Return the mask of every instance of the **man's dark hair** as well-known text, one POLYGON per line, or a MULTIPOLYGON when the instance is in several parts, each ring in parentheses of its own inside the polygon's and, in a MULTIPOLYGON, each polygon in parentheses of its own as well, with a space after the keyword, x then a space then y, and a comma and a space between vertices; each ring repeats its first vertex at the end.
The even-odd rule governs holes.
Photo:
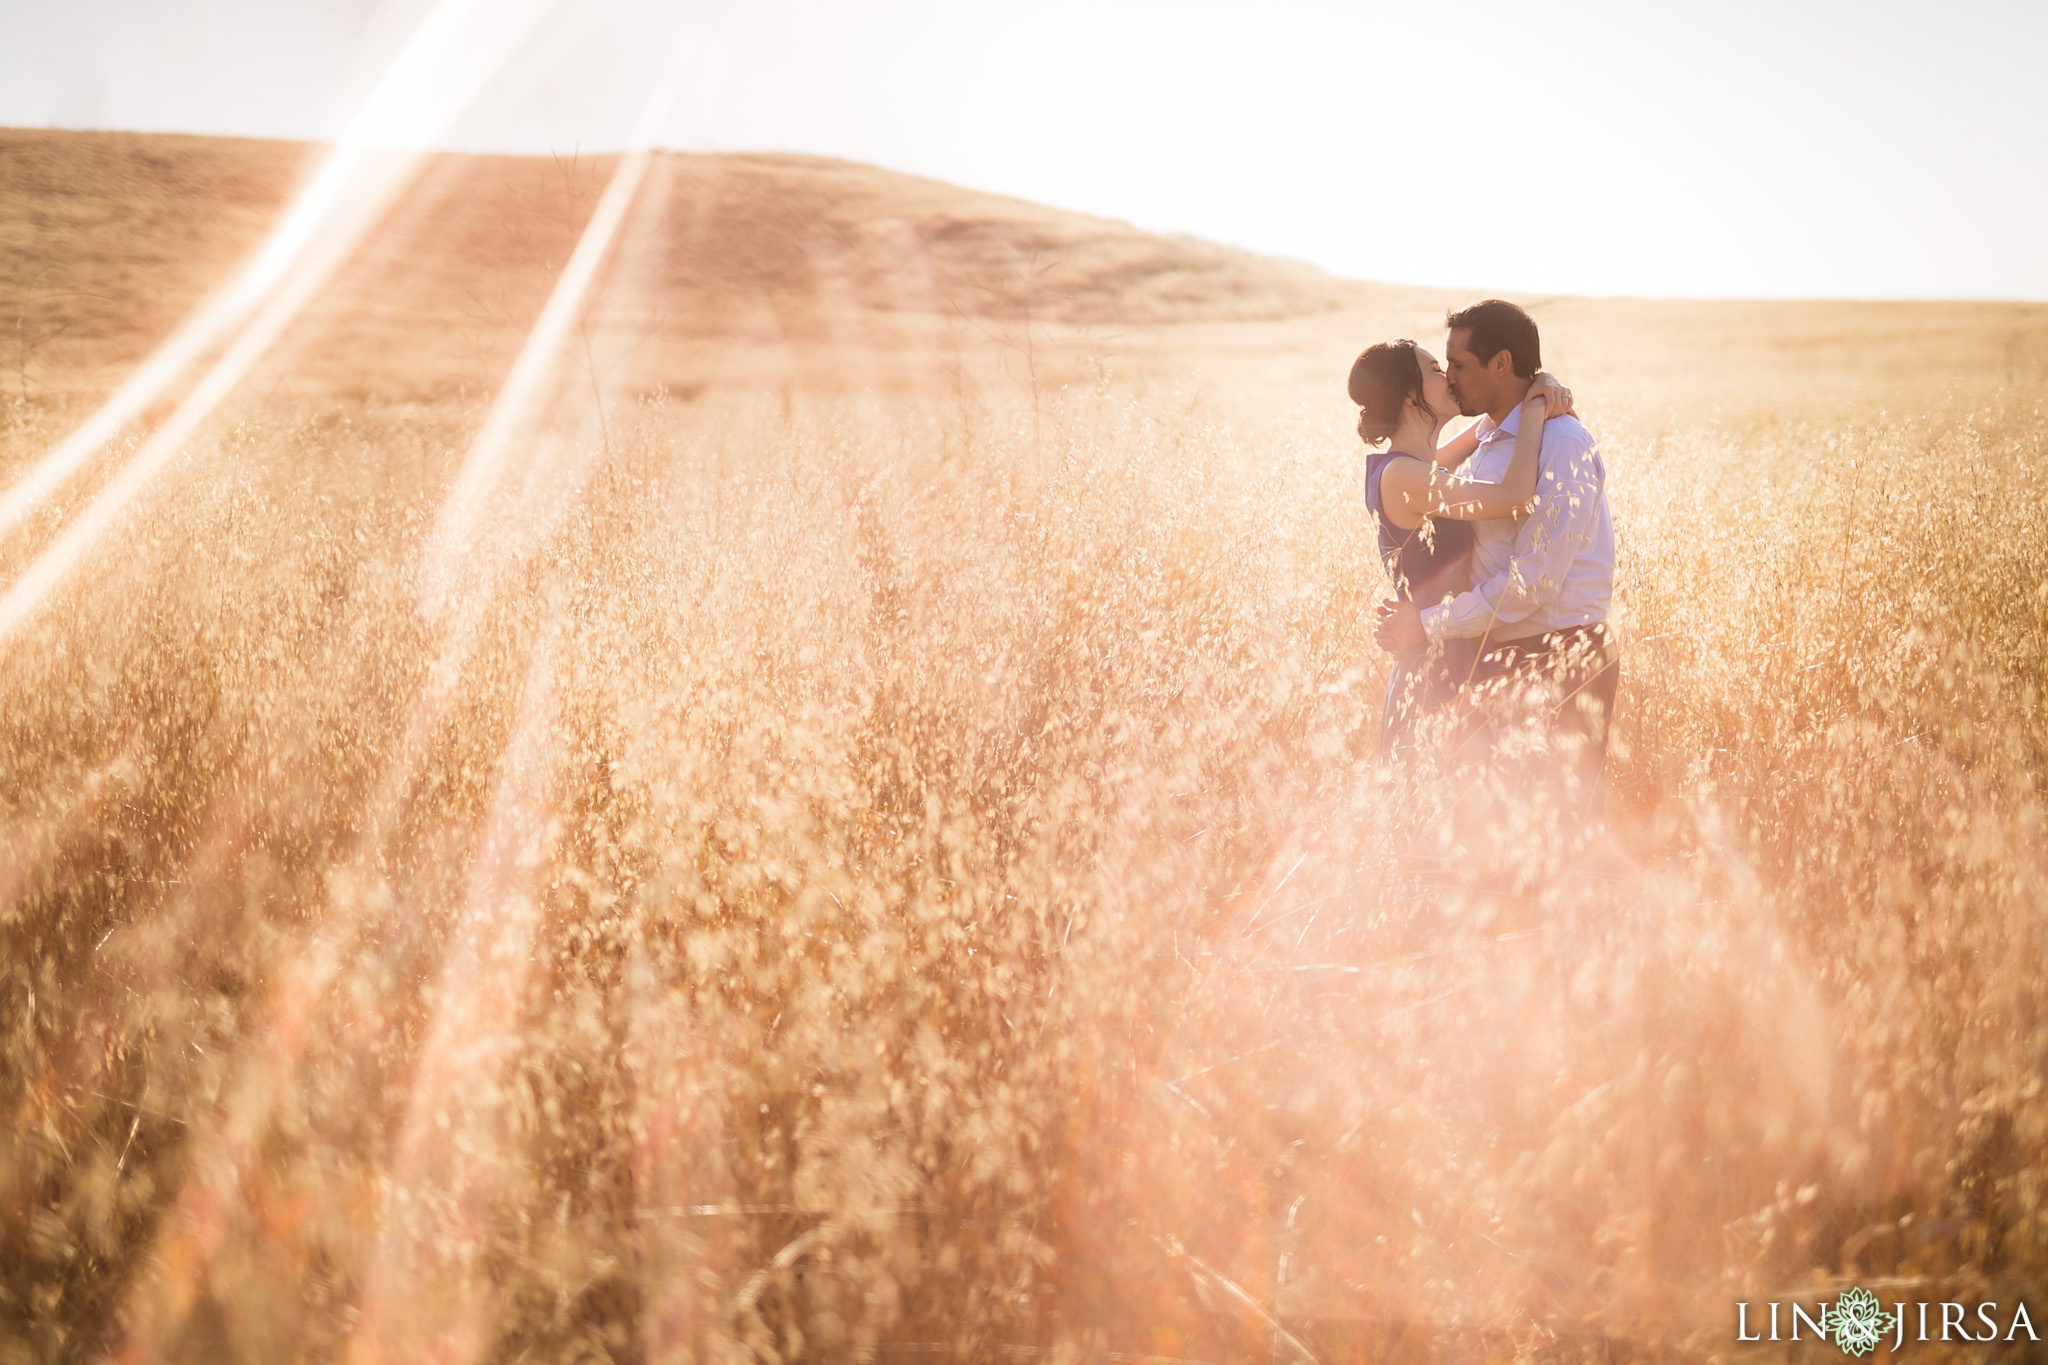
POLYGON ((1518 378, 1531 379, 1541 367, 1540 340, 1536 323, 1521 307, 1503 300, 1490 299, 1447 314, 1447 329, 1469 332, 1468 350, 1483 364, 1488 363, 1503 349, 1509 352, 1513 371, 1518 378))

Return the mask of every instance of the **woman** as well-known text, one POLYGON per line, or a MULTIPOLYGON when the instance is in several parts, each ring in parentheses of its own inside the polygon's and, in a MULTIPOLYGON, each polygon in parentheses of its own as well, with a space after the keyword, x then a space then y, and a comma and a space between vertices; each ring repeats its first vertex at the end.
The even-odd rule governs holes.
MULTIPOLYGON (((1443 426, 1458 409, 1438 359, 1409 339, 1372 345, 1355 360, 1348 381, 1349 396, 1361 408, 1357 431, 1369 446, 1364 498, 1377 522, 1379 548, 1398 595, 1430 604, 1469 588, 1474 521, 1513 517, 1524 512, 1535 494, 1543 421, 1571 412, 1570 395, 1552 376, 1539 371, 1527 396, 1509 465, 1500 483, 1482 482, 1454 472, 1478 447, 1476 428, 1438 445, 1443 426)), ((1398 658, 1389 677, 1379 745, 1383 758, 1410 745, 1420 718, 1452 699, 1472 669, 1475 640, 1449 640, 1398 658)))

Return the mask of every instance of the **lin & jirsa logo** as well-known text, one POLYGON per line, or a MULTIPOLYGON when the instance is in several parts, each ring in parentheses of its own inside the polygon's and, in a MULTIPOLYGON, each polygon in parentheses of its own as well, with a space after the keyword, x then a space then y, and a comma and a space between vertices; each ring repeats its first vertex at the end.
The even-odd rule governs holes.
POLYGON ((1896 1351, 1909 1342, 2011 1342, 2021 1339, 2039 1341, 2026 1304, 2021 1301, 2006 1317, 2002 1336, 1997 1302, 1986 1302, 1975 1305, 1973 1326, 1969 1307, 1959 1302, 1895 1302, 1890 1312, 1874 1293, 1859 1286, 1843 1290, 1832 1304, 1816 1302, 1811 1313, 1802 1302, 1768 1302, 1768 1323, 1760 1311, 1753 1323, 1751 1313, 1758 1306, 1745 1301, 1737 1304, 1737 1340, 1743 1342, 1801 1341, 1803 1328, 1811 1339, 1832 1340, 1844 1354, 1861 1358, 1883 1344, 1896 1351), (1781 1336, 1781 1314, 1790 1320, 1782 1323, 1788 1334, 1781 1336))

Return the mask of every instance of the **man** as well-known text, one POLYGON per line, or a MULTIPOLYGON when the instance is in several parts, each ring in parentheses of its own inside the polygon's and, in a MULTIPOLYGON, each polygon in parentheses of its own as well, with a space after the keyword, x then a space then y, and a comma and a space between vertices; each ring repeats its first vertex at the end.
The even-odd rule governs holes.
MULTIPOLYGON (((1475 637, 1482 642, 1471 684, 1507 694, 1540 684, 1552 734, 1576 751, 1577 773, 1596 790, 1604 762, 1619 673, 1619 656, 1607 625, 1615 551, 1602 461, 1591 435, 1573 416, 1547 421, 1539 454, 1537 492, 1525 517, 1475 523, 1474 588, 1436 606, 1390 600, 1382 605, 1377 641, 1397 655, 1428 641, 1475 637)), ((1522 309, 1503 300, 1488 300, 1447 316, 1449 385, 1463 415, 1479 415, 1480 444, 1466 467, 1472 478, 1497 481, 1503 476, 1519 425, 1519 406, 1541 364, 1537 324, 1522 309)))

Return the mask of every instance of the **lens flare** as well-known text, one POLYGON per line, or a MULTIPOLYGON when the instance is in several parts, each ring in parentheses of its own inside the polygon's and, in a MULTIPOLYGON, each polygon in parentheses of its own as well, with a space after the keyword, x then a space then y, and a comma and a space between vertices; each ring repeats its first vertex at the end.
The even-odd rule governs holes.
POLYGON ((549 802, 550 779, 561 754, 553 732, 558 623, 536 644, 521 691, 518 718, 504 755, 478 853, 467 878, 460 915, 435 994, 436 1004, 413 1079, 376 1251, 365 1276, 362 1317, 348 1357, 359 1360, 472 1359, 478 1333, 451 1287, 458 1270, 442 1249, 472 1247, 489 1216, 498 1160, 501 1071, 517 1046, 516 1023, 542 911, 534 872, 547 863, 557 824, 549 802), (434 1340, 399 1350, 393 1342, 427 1323, 434 1340))
MULTIPOLYGON (((249 1152, 295 1065, 306 1021, 337 975, 374 899, 357 883, 384 852, 478 640, 484 613, 510 554, 501 553, 466 584, 365 815, 362 857, 334 885, 328 921, 282 979, 271 1000, 271 1043, 240 1078, 207 1175, 195 1173, 180 1194, 178 1218, 156 1257, 169 1271, 137 1302, 123 1360, 148 1359, 189 1314, 196 1291, 250 1178, 249 1152)), ((515 843, 546 822, 537 815, 551 758, 544 748, 552 651, 545 638, 535 653, 463 905, 468 967, 447 975, 448 991, 422 1057, 410 1109, 408 1170, 432 1156, 416 1125, 433 1105, 446 1106, 455 1079, 473 1076, 483 1061, 476 1055, 450 1056, 462 1041, 491 1036, 484 1027, 518 991, 519 979, 494 976, 477 965, 524 959, 533 918, 501 913, 513 901, 533 908, 531 887, 521 894, 518 868, 532 866, 531 848, 515 843)), ((674 98, 673 80, 649 100, 633 152, 621 165, 508 382, 489 424, 472 449, 471 466, 482 450, 492 476, 502 472, 505 447, 526 416, 530 394, 542 380, 628 209, 651 160, 646 150, 674 98)), ((388 1224, 372 1274, 371 1310, 357 1348, 371 1350, 410 1315, 394 1308, 406 1289, 391 1260, 416 1254, 397 1228, 388 1224)), ((253 364, 281 327, 303 300, 288 289, 238 344, 253 364)), ((200 419, 193 416, 182 432, 162 433, 121 478, 141 485, 200 419)), ((488 1196, 492 1175, 468 1158, 451 1175, 470 1182, 479 1198, 488 1196)), ((315 288, 332 266, 319 261, 303 273, 315 288)), ((8 629, 11 594, 0 602, 0 639, 8 629)), ((75 532, 80 547, 105 528, 97 524, 75 532)), ((358 1044, 367 1048, 376 1029, 366 1026, 358 1044)))
POLYGON ((0 500, 0 537, 9 534, 76 475, 99 450, 162 396, 202 356, 241 326, 239 333, 162 425, 78 517, 0 598, 0 647, 29 620, 205 420, 262 358, 413 176, 419 161, 418 147, 447 126, 470 101, 554 0, 529 0, 484 14, 481 0, 442 0, 421 24, 313 178, 242 272, 156 351, 90 419, 48 452, 0 500))
POLYGON ((629 151, 623 156, 467 454, 439 516, 426 552, 422 608, 429 619, 440 618, 458 570, 472 559, 491 500, 504 481, 515 441, 528 431, 542 387, 551 374, 563 342, 609 252, 651 162, 650 148, 674 100, 679 83, 672 75, 661 84, 645 108, 629 151))

